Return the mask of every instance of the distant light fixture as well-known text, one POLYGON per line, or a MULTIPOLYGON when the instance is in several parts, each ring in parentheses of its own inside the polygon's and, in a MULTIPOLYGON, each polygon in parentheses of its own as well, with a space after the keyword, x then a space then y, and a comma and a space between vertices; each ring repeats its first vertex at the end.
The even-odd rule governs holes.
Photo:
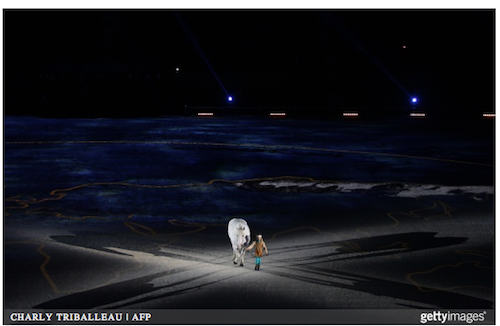
POLYGON ((426 113, 422 112, 413 112, 409 114, 411 115, 409 116, 414 117, 418 117, 422 118, 426 117, 426 113))
POLYGON ((199 111, 198 116, 214 116, 214 113, 210 112, 200 112, 199 111))
POLYGON ((180 72, 180 68, 178 67, 175 68, 176 73, 179 73, 180 72))
POLYGON ((233 97, 232 96, 228 96, 227 100, 230 102, 232 102, 233 101, 233 97))
POLYGON ((412 104, 413 102, 414 104, 418 102, 418 101, 417 97, 413 97, 411 100, 412 104))
POLYGON ((358 112, 343 112, 343 116, 346 117, 357 117, 359 116, 358 112))
POLYGON ((269 115, 272 116, 282 117, 286 116, 286 112, 270 112, 269 115))
POLYGON ((483 117, 486 118, 495 118, 496 114, 494 113, 483 113, 483 117))

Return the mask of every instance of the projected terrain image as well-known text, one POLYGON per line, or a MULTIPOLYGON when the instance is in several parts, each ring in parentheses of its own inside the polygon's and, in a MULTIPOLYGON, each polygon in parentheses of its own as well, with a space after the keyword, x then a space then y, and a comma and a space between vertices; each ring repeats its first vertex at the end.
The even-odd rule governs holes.
POLYGON ((5 117, 4 158, 4 309, 98 309, 251 308, 371 309, 438 308, 492 309, 494 276, 493 121, 481 119, 467 125, 445 125, 432 119, 368 120, 364 119, 304 120, 245 117, 178 117, 123 119, 51 119, 24 117, 5 117), (252 242, 261 233, 269 250, 257 272, 253 249, 245 253, 245 265, 234 264, 226 225, 233 216, 245 219, 250 227, 252 242))

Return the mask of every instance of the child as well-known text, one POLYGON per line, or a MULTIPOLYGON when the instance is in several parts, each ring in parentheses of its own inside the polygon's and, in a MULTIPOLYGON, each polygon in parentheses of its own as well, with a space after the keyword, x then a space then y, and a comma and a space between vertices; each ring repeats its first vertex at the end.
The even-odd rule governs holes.
POLYGON ((255 246, 255 253, 256 261, 255 270, 260 270, 261 257, 263 256, 263 251, 264 249, 266 255, 268 255, 268 250, 264 241, 262 235, 257 235, 257 240, 252 242, 250 246, 245 249, 245 251, 247 251, 251 249, 255 246))

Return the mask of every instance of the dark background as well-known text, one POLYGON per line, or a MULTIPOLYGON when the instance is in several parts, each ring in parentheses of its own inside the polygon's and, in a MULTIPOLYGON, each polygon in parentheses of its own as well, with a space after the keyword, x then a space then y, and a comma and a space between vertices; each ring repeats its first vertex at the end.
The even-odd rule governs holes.
POLYGON ((89 117, 156 116, 186 113, 186 107, 229 107, 274 108, 293 107, 304 114, 318 110, 364 109, 376 112, 411 109, 410 96, 419 96, 418 108, 446 115, 451 111, 464 115, 494 110, 494 41, 495 10, 239 10, 141 10, 4 10, 4 115, 20 115, 89 117), (230 104, 226 100, 228 93, 236 100, 230 104))

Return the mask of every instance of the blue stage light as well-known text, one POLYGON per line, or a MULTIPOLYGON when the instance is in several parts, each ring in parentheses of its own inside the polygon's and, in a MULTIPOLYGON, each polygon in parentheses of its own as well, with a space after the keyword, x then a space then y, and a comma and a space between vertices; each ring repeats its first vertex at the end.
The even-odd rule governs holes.
POLYGON ((232 96, 228 96, 228 101, 231 102, 233 101, 233 97, 232 96))
POLYGON ((412 103, 417 103, 418 99, 415 97, 414 97, 411 99, 412 103))

